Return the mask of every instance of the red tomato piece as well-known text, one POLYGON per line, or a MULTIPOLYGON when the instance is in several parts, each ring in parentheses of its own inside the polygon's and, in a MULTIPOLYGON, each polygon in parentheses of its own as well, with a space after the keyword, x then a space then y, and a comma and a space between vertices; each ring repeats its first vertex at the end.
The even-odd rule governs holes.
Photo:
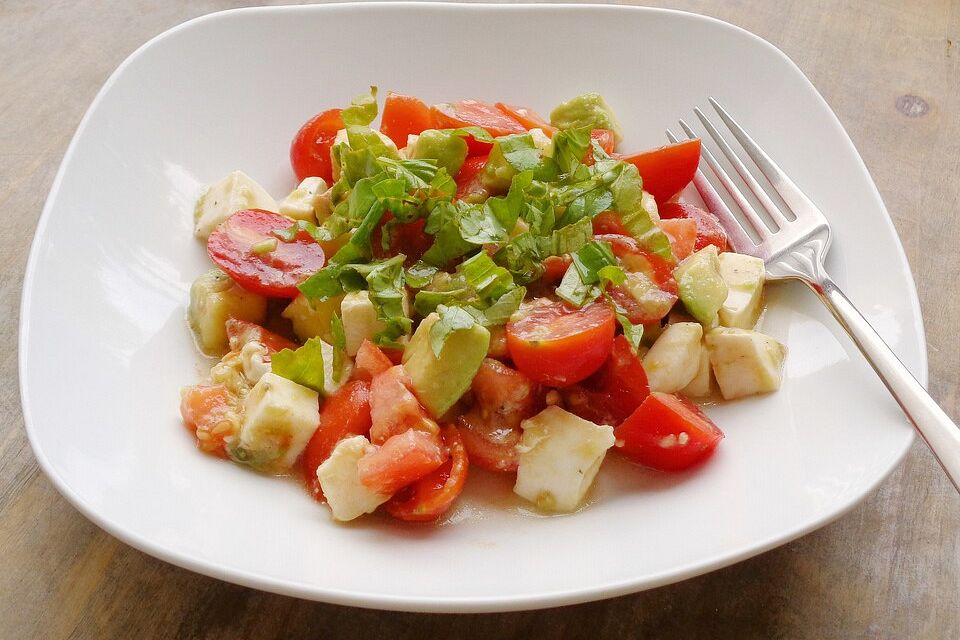
POLYGON ((385 506, 386 510, 394 517, 406 521, 424 522, 435 520, 447 510, 462 491, 468 474, 469 459, 457 429, 448 424, 441 431, 442 440, 450 455, 449 459, 435 470, 411 484, 399 490, 385 506))
POLYGON ((262 210, 253 209, 238 211, 225 220, 208 238, 207 249, 209 257, 242 287, 254 293, 270 297, 293 298, 299 294, 297 286, 324 266, 325 256, 322 247, 303 230, 291 243, 280 240, 271 232, 290 228, 291 220, 278 214, 262 210), (276 248, 257 254, 253 248, 264 242, 274 242, 276 248))
MULTIPOLYGON (((604 151, 608 154, 613 154, 616 143, 615 137, 613 132, 606 129, 593 129, 591 132, 591 140, 597 142, 604 151)), ((584 158, 584 164, 591 166, 594 164, 593 150, 591 145, 584 158)))
POLYGON ((594 234, 598 235, 603 234, 615 234, 630 237, 630 232, 623 224, 620 215, 612 211, 604 211, 593 218, 592 224, 594 234))
POLYGON ((332 161, 330 155, 330 151, 338 131, 345 128, 341 115, 341 109, 330 109, 315 116, 305 123, 298 132, 292 142, 290 150, 290 159, 292 168, 298 180, 313 176, 319 176, 329 183, 332 183, 332 161))
POLYGON ((508 116, 519 122, 528 130, 538 128, 542 130, 548 137, 551 137, 559 130, 550 124, 547 120, 531 109, 525 107, 513 106, 498 102, 495 106, 508 116))
POLYGON ((527 308, 519 319, 506 325, 507 345, 512 361, 519 370, 534 380, 550 386, 563 387, 579 382, 597 370, 607 358, 611 350, 615 331, 615 314, 607 304, 593 303, 579 309, 571 307, 560 301, 544 301, 527 308))
POLYGON ((562 256, 549 256, 543 261, 544 273, 541 279, 541 283, 546 286, 551 286, 559 283, 563 277, 572 262, 572 258, 566 254, 562 256))
POLYGON ((697 238, 697 225, 695 221, 686 219, 679 218, 677 219, 665 219, 660 221, 660 226, 669 238, 674 256, 677 261, 681 261, 693 253, 697 238))
POLYGON ((651 282, 649 288, 638 297, 623 285, 613 285, 607 288, 607 293, 625 314, 628 320, 634 324, 648 324, 659 321, 669 313, 676 303, 678 296, 662 289, 651 282))
POLYGON ((636 166, 643 181, 643 189, 653 195, 659 205, 666 202, 681 191, 694 178, 700 159, 701 143, 700 139, 692 139, 651 150, 623 157, 624 160, 636 166))
POLYGON ((659 207, 662 220, 686 218, 695 221, 697 228, 697 233, 694 251, 698 251, 709 244, 713 244, 722 252, 728 250, 728 240, 727 235, 718 218, 713 214, 686 203, 678 202, 668 202, 659 207))
POLYGON ((321 407, 319 425, 305 448, 302 458, 302 468, 308 491, 318 500, 323 500, 323 492, 317 477, 317 469, 329 457, 339 441, 348 436, 368 434, 372 424, 370 404, 370 384, 363 381, 350 381, 345 384, 335 393, 324 401, 321 407))
POLYGON ((474 409, 458 417, 458 424, 463 442, 472 463, 481 468, 495 472, 516 472, 519 461, 516 447, 520 442, 523 432, 518 428, 514 428, 498 426, 493 420, 483 418, 478 410, 474 409))
POLYGON ((425 476, 439 467, 450 457, 437 434, 410 429, 400 434, 391 436, 374 452, 364 455, 358 462, 358 475, 361 483, 368 488, 380 494, 394 494, 400 489, 425 476))
POLYGON ((384 215, 381 221, 372 233, 371 246, 373 256, 378 259, 385 259, 403 253, 406 257, 405 262, 409 265, 415 263, 429 249, 433 242, 433 237, 424 231, 426 219, 422 218, 406 223, 392 224, 390 228, 390 236, 387 249, 383 249, 382 236, 383 230, 389 222, 393 222, 393 216, 389 213, 384 215))
POLYGON ((180 413, 185 426, 197 435, 197 445, 199 449, 215 456, 226 458, 225 438, 235 433, 235 424, 233 420, 238 400, 222 385, 198 385, 183 389, 181 396, 180 413))
POLYGON ((676 294, 678 290, 676 282, 673 276, 673 270, 675 265, 642 247, 637 240, 628 234, 608 234, 595 234, 595 239, 609 243, 614 254, 624 265, 630 271, 640 271, 645 273, 661 288, 669 293, 676 294))
POLYGON ((375 345, 369 340, 365 339, 361 344, 355 358, 355 364, 353 372, 353 377, 360 380, 371 381, 376 376, 389 370, 393 365, 390 359, 375 345))
POLYGON ((417 98, 389 92, 385 100, 381 120, 380 131, 386 135, 401 149, 407 146, 408 135, 417 135, 433 127, 433 116, 429 107, 417 98))
MULTIPOLYGON (((432 107, 435 127, 440 129, 476 126, 483 128, 494 137, 527 132, 523 125, 491 104, 475 100, 464 100, 459 102, 438 104, 432 107)), ((468 145, 468 156, 488 154, 492 144, 478 141, 469 135, 466 140, 468 145)))
POLYGON ((225 326, 231 351, 240 351, 245 344, 252 342, 258 342, 264 345, 270 354, 285 349, 296 349, 297 345, 293 341, 268 330, 261 326, 251 322, 234 318, 230 318, 226 321, 225 326))
POLYGON ((619 425, 637 409, 649 394, 649 387, 645 370, 640 359, 635 353, 624 336, 620 335, 615 338, 610 356, 599 371, 586 380, 582 384, 565 391, 564 396, 566 409, 597 424, 619 425))
POLYGON ((477 405, 485 417, 494 417, 499 424, 517 428, 521 421, 533 415, 536 398, 536 384, 522 373, 492 358, 485 358, 470 385, 477 405))
POLYGON ((681 471, 703 461, 711 455, 724 434, 696 405, 684 398, 669 394, 652 392, 629 418, 615 430, 615 434, 621 451, 632 460, 653 468, 665 471, 681 471))
POLYGON ((482 155, 467 158, 462 166, 455 179, 457 186, 456 199, 470 199, 472 195, 474 199, 485 199, 489 192, 483 184, 481 179, 482 173, 488 159, 488 155, 482 155))
POLYGON ((381 444, 391 437, 404 432, 412 428, 436 433, 440 427, 431 420, 414 395, 408 388, 408 378, 402 366, 397 365, 374 377, 371 384, 370 400, 372 420, 371 441, 377 444, 381 444))

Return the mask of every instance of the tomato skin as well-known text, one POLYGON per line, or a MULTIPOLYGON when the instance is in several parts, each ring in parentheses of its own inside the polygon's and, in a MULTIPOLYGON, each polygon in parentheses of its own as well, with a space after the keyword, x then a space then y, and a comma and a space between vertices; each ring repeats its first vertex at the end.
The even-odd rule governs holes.
MULTIPOLYGON (((614 133, 610 130, 604 129, 593 129, 590 134, 591 140, 597 142, 600 146, 608 155, 613 153, 615 148, 616 142, 614 133)), ((588 149, 584 159, 584 164, 591 166, 595 163, 592 146, 588 149)))
POLYGON ((304 231, 290 242, 281 241, 271 232, 291 227, 291 220, 278 214, 262 210, 250 209, 236 212, 224 221, 208 238, 207 251, 211 260, 227 273, 244 289, 267 297, 294 298, 299 294, 297 286, 324 266, 325 256, 322 247, 304 231), (263 253, 255 253, 252 249, 256 243, 268 240, 276 240, 276 249, 263 253))
POLYGON ((636 166, 643 182, 643 189, 653 195, 658 205, 665 203, 682 190, 693 178, 699 164, 701 145, 700 139, 692 139, 623 157, 623 160, 636 166))
POLYGON ((615 338, 611 354, 600 370, 579 385, 564 392, 565 407, 573 413, 596 424, 619 425, 631 415, 642 403, 650 393, 646 372, 641 361, 623 335, 619 335, 615 338))
POLYGON ((268 330, 261 326, 251 322, 230 317, 225 324, 229 345, 231 351, 239 351, 246 344, 250 342, 258 342, 264 345, 270 354, 285 349, 296 349, 298 345, 286 338, 268 330))
POLYGON ((230 422, 238 400, 222 385, 197 385, 182 389, 180 409, 182 420, 185 426, 197 436, 197 447, 205 452, 218 457, 227 458, 225 437, 234 434, 233 429, 218 432, 218 427, 226 421, 230 422))
POLYGON ((373 377, 371 384, 370 398, 372 421, 372 426, 370 431, 371 441, 375 444, 382 444, 391 437, 402 433, 410 429, 416 429, 436 433, 439 428, 430 418, 408 386, 408 379, 401 365, 397 365, 373 377))
POLYGON ((433 127, 433 118, 430 108, 418 98, 389 92, 385 100, 381 120, 380 131, 386 135, 396 144, 398 149, 406 148, 409 135, 418 135, 424 131, 433 127))
POLYGON ((516 449, 521 440, 522 432, 519 428, 499 427, 491 420, 482 418, 478 410, 474 409, 458 417, 458 425, 463 442, 472 464, 483 469, 494 472, 516 472, 519 462, 519 455, 516 449))
POLYGON ((505 114, 521 123, 528 130, 538 128, 542 130, 550 138, 559 130, 552 126, 547 120, 531 109, 524 107, 509 105, 501 102, 497 102, 496 107, 505 114))
POLYGON ((630 237, 630 232, 623 224, 620 215, 612 211, 604 211, 594 217, 592 223, 594 235, 620 235, 630 237))
POLYGON ((443 464, 449 456, 438 435, 414 429, 410 429, 400 434, 392 436, 383 443, 377 451, 363 456, 358 462, 358 474, 361 483, 368 488, 382 494, 391 494, 432 472, 443 464))
POLYGON ((567 254, 560 256, 550 256, 543 260, 544 272, 541 278, 541 284, 547 286, 551 286, 559 283, 562 279, 567 270, 572 263, 572 258, 567 254))
MULTIPOLYGON (((434 105, 431 109, 433 115, 435 128, 441 129, 475 126, 483 128, 494 137, 527 132, 523 125, 491 104, 475 100, 464 100, 454 103, 445 103, 434 105)), ((488 154, 493 144, 478 141, 471 136, 466 137, 469 156, 488 154)))
POLYGON ((643 271, 661 288, 669 293, 676 295, 678 291, 677 283, 673 276, 674 264, 647 250, 640 245, 638 241, 628 234, 615 234, 605 233, 599 234, 595 232, 595 239, 609 243, 615 256, 620 259, 628 271, 643 271))
POLYGON ((371 247, 373 255, 376 259, 385 259, 403 253, 406 257, 405 263, 409 266, 421 258, 433 243, 433 237, 424 231, 426 219, 422 218, 406 223, 400 223, 390 227, 390 237, 387 250, 383 249, 382 234, 386 224, 394 219, 392 214, 386 213, 371 235, 371 247))
POLYGON ((345 128, 341 115, 342 109, 331 109, 318 114, 306 122, 300 129, 292 141, 290 151, 290 160, 292 168, 298 180, 302 180, 307 177, 318 176, 322 178, 328 183, 332 182, 332 163, 330 155, 330 151, 338 131, 345 128))
POLYGON ((352 374, 355 379, 362 380, 369 382, 378 375, 387 371, 393 366, 393 362, 375 345, 369 340, 365 339, 362 343, 355 357, 355 366, 352 374))
POLYGON ((653 468, 665 471, 681 471, 703 461, 711 455, 724 434, 695 404, 682 397, 653 391, 634 412, 614 431, 621 452, 634 461, 653 468))
POLYGON ((455 197, 458 199, 470 199, 471 195, 475 199, 484 199, 489 193, 481 181, 482 172, 488 160, 487 154, 467 158, 455 178, 457 189, 455 197))
POLYGON ((696 223, 697 231, 694 251, 698 251, 711 243, 721 252, 728 250, 728 237, 718 218, 713 214, 686 203, 678 202, 667 202, 660 209, 661 220, 679 219, 684 218, 692 220, 696 223))
POLYGON ((450 455, 449 459, 435 470, 396 493, 391 500, 386 503, 385 508, 392 516, 401 520, 415 522, 425 522, 435 520, 447 510, 462 491, 468 474, 469 460, 464 444, 457 429, 450 424, 441 429, 442 440, 450 455))
POLYGON ((371 429, 370 385, 367 381, 348 381, 334 394, 325 400, 321 406, 319 425, 305 448, 301 461, 305 481, 309 492, 316 500, 324 500, 323 492, 317 477, 317 469, 329 457, 339 441, 348 436, 367 435, 371 429))
POLYGON ((536 381, 550 386, 563 387, 583 380, 599 368, 609 355, 613 342, 615 330, 615 314, 607 304, 593 303, 577 310, 558 300, 530 306, 520 318, 507 324, 507 345, 511 358, 517 369, 536 381))
POLYGON ((678 262, 689 256, 694 250, 697 239, 697 225, 695 221, 686 219, 679 218, 677 219, 665 219, 660 221, 660 226, 670 240, 671 246, 674 256, 678 262))

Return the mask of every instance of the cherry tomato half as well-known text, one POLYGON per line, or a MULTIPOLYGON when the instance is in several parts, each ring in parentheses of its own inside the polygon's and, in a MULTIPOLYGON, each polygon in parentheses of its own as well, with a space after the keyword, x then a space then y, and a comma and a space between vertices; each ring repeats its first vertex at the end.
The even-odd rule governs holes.
POLYGON ((293 139, 290 150, 290 159, 292 168, 298 180, 313 176, 319 176, 329 183, 332 182, 332 163, 330 155, 330 151, 338 131, 345 128, 341 115, 341 109, 330 109, 315 116, 304 124, 293 139))
POLYGON ((615 314, 605 303, 592 303, 578 309, 561 302, 545 300, 529 307, 518 320, 506 324, 507 344, 512 361, 519 370, 534 380, 550 386, 563 387, 579 382, 597 370, 607 358, 612 348, 615 330, 615 314))
POLYGON ((433 116, 429 107, 418 98, 398 94, 391 92, 386 97, 381 118, 380 131, 386 135, 401 149, 407 146, 408 135, 418 135, 425 130, 433 128, 433 116))
POLYGON ((453 502, 462 491, 468 474, 469 462, 468 456, 457 429, 449 425, 442 429, 441 434, 443 443, 449 451, 451 457, 434 471, 399 491, 384 507, 393 516, 401 520, 421 522, 434 520, 447 511, 453 502))
POLYGON ((317 477, 317 469, 328 458, 339 441, 346 437, 356 435, 367 435, 371 429, 370 392, 369 382, 359 381, 350 381, 325 400, 321 408, 319 425, 306 447, 302 459, 302 467, 308 490, 318 500, 323 500, 323 493, 317 477))
POLYGON ((615 434, 621 451, 632 460, 653 468, 665 471, 681 471, 701 462, 711 455, 724 434, 695 404, 682 397, 653 391, 635 411, 616 429, 615 434))
POLYGON ((290 242, 280 241, 272 231, 289 229, 292 220, 278 214, 262 210, 251 209, 238 211, 225 220, 208 238, 207 249, 209 257, 242 287, 254 293, 270 297, 293 298, 299 294, 297 286, 324 266, 325 258, 323 248, 304 230, 290 242), (268 249, 259 253, 253 250, 266 243, 268 249))
POLYGON ((615 338, 610 356, 600 369, 581 384, 566 390, 564 394, 565 405, 568 410, 577 415, 598 424, 619 425, 637 409, 649 394, 649 387, 646 373, 641 361, 624 336, 620 335, 615 338))
POLYGON ((643 189, 654 196, 658 205, 666 202, 681 191, 693 179, 699 163, 701 147, 701 140, 693 139, 623 157, 624 160, 636 166, 643 181, 643 189))

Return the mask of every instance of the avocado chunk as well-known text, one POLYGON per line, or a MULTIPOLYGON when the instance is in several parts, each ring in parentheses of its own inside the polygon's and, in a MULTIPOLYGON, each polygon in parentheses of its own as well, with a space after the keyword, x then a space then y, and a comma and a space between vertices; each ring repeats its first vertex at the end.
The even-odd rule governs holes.
POLYGON ((534 168, 539 165, 542 152, 532 134, 526 133, 503 136, 495 139, 481 177, 483 186, 493 192, 504 192, 510 187, 513 177, 519 172, 534 168))
POLYGON ((476 324, 469 328, 455 331, 448 336, 439 357, 435 356, 431 345, 430 329, 439 318, 438 313, 431 313, 422 321, 404 350, 402 360, 403 366, 410 379, 413 390, 420 401, 435 418, 440 418, 457 402, 470 386, 473 379, 488 351, 491 333, 484 327, 476 324))
POLYGON ((761 309, 762 292, 765 279, 765 268, 762 260, 752 256, 729 252, 719 254, 719 273, 729 289, 728 296, 719 311, 719 321, 721 325, 734 328, 751 329, 756 325, 761 309))
POLYGON ((773 338, 756 331, 732 328, 718 327, 707 333, 706 342, 714 374, 723 397, 728 400, 756 394, 778 390, 782 380, 782 369, 786 353, 786 347, 773 338))
POLYGON ((550 113, 550 120, 552 125, 560 129, 568 129, 586 127, 593 129, 607 129, 613 132, 616 143, 622 141, 622 128, 612 110, 601 95, 594 92, 589 92, 581 95, 559 105, 550 113))
POLYGON ((424 159, 437 160, 439 167, 445 168, 450 176, 454 176, 458 173, 466 158, 468 150, 467 144, 463 137, 446 131, 432 130, 426 130, 420 133, 413 150, 411 159, 424 159))
POLYGON ((689 256, 678 265, 674 272, 678 285, 680 298, 689 313, 699 322, 709 328, 717 325, 718 313, 728 294, 728 287, 721 276, 717 248, 713 245, 708 245, 699 251, 689 256))

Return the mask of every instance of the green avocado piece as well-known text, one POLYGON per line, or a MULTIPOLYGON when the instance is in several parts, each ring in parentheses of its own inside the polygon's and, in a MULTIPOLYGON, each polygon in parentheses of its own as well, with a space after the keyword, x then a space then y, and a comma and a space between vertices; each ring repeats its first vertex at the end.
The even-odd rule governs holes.
POLYGON ((439 166, 445 168, 450 176, 454 176, 458 173, 466 158, 468 150, 467 144, 463 137, 449 132, 430 129, 421 132, 414 147, 413 159, 426 159, 437 160, 439 166))
POLYGON ((525 133, 498 137, 494 141, 482 174, 481 179, 484 187, 493 192, 506 192, 511 185, 512 179, 518 172, 533 169, 539 165, 542 153, 541 149, 537 144, 532 135, 525 133))
POLYGON ((402 363, 417 397, 435 418, 440 418, 457 402, 470 386, 489 349, 490 333, 485 327, 477 324, 469 328, 456 331, 449 335, 438 358, 431 347, 430 329, 439 318, 438 313, 430 313, 421 323, 406 346, 402 359, 402 363))
POLYGON ((612 110, 600 94, 592 92, 583 94, 559 105, 550 113, 550 120, 552 125, 560 129, 570 129, 584 127, 589 127, 593 129, 607 129, 613 132, 616 142, 622 141, 622 128, 612 110))
POLYGON ((674 272, 678 285, 680 298, 689 313, 699 322, 709 328, 717 325, 718 319, 718 312, 728 295, 728 287, 721 276, 717 249, 713 244, 706 247, 688 257, 677 266, 674 272))

